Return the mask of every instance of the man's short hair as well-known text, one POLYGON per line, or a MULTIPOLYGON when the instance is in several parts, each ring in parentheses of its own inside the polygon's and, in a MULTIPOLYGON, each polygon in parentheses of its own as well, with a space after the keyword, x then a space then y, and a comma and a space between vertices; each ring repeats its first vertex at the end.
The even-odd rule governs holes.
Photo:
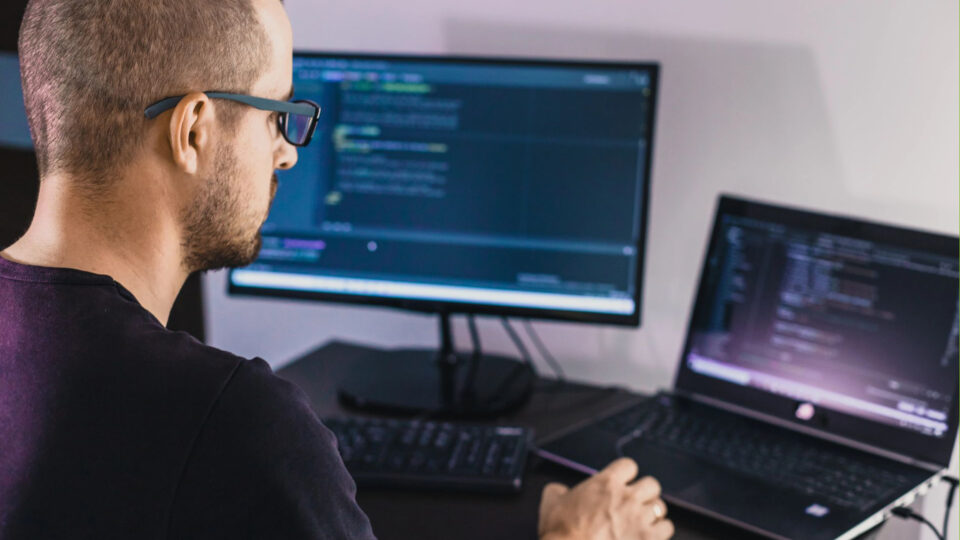
POLYGON ((248 93, 267 66, 272 47, 251 0, 30 0, 20 29, 19 50, 24 98, 41 176, 59 171, 80 176, 94 187, 105 185, 108 176, 142 144, 147 121, 143 112, 147 105, 169 96, 209 90, 248 93))

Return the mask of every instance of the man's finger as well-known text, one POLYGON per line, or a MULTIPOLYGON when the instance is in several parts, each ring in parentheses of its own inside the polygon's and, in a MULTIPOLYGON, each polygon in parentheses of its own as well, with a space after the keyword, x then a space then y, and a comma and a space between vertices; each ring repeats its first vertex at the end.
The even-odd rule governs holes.
POLYGON ((644 504, 640 504, 637 500, 633 500, 633 505, 628 509, 623 509, 631 515, 641 524, 649 526, 663 520, 667 514, 667 505, 659 498, 644 504))
POLYGON ((542 507, 546 507, 552 505, 555 501, 555 500, 568 492, 569 488, 562 484, 553 482, 546 485, 542 491, 541 504, 542 507))
POLYGON ((655 478, 648 476, 642 478, 628 487, 630 491, 627 499, 643 503, 648 503, 653 500, 659 498, 661 494, 661 486, 655 478))
POLYGON ((648 537, 654 540, 666 540, 672 537, 675 532, 675 527, 671 521, 666 519, 657 522, 651 527, 650 534, 648 537))
POLYGON ((543 488, 539 510, 539 523, 538 527, 539 535, 542 536, 546 533, 545 527, 554 520, 548 516, 553 515, 553 510, 561 497, 569 491, 567 486, 557 483, 550 483, 543 488))
POLYGON ((635 461, 632 459, 624 457, 614 461, 601 471, 596 476, 607 477, 616 484, 626 484, 633 480, 638 473, 638 467, 635 461))

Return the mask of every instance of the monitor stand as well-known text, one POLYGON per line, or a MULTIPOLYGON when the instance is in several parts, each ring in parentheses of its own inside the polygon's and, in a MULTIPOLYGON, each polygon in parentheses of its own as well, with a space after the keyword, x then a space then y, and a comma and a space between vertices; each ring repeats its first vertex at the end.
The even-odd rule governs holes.
POLYGON ((341 402, 348 406, 373 412, 400 415, 422 415, 434 418, 472 418, 495 417, 516 408, 525 402, 531 393, 535 374, 531 365, 506 357, 480 354, 477 342, 473 354, 461 355, 455 351, 448 313, 439 313, 441 345, 439 350, 402 349, 376 351, 357 360, 356 368, 339 384, 339 397, 341 402))

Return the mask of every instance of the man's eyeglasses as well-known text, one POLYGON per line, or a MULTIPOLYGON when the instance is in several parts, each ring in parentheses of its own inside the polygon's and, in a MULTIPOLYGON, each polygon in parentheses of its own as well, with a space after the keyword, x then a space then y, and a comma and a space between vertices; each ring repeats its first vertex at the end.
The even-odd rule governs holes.
MULTIPOLYGON (((242 103, 261 110, 279 112, 278 119, 279 128, 286 141, 295 146, 307 146, 312 138, 316 129, 321 108, 315 103, 308 100, 300 100, 289 102, 256 97, 247 95, 212 91, 204 92, 209 98, 225 99, 242 103)), ((163 99, 147 107, 144 112, 147 119, 153 119, 166 111, 174 108, 186 96, 176 96, 163 99)))

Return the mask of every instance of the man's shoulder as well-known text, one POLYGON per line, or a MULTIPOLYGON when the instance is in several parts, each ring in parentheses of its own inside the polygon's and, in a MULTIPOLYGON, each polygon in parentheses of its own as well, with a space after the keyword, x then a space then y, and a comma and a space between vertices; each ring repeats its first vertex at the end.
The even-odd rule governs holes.
POLYGON ((183 378, 207 378, 211 376, 220 380, 231 377, 238 368, 252 360, 203 343, 190 334, 182 331, 171 331, 158 324, 144 324, 131 327, 116 336, 116 348, 119 356, 136 360, 145 371, 160 370, 171 373, 176 373, 183 378))
POLYGON ((291 383, 275 375, 264 360, 256 359, 240 362, 205 420, 193 447, 178 488, 170 529, 172 537, 203 538, 236 536, 290 538, 373 538, 369 522, 355 502, 355 486, 340 458, 335 437, 316 417, 304 392, 291 383))
POLYGON ((203 343, 187 332, 181 331, 173 331, 161 328, 153 339, 147 340, 144 344, 150 347, 150 351, 144 351, 145 353, 170 355, 171 358, 177 358, 187 363, 206 362, 229 366, 235 366, 250 359, 222 349, 203 343))
POLYGON ((175 364, 178 369, 187 370, 207 371, 211 370, 227 374, 222 392, 241 398, 241 403, 255 403, 262 408, 263 404, 286 408, 294 407, 299 409, 303 404, 303 396, 295 385, 275 375, 269 364, 260 357, 247 358, 203 343, 186 333, 165 331, 161 338, 153 343, 148 351, 143 352, 164 361, 175 364))
POLYGON ((302 426, 303 421, 316 421, 305 394, 294 384, 277 376, 266 361, 258 357, 248 358, 202 343, 189 334, 162 329, 152 336, 127 336, 130 342, 128 351, 141 358, 150 366, 146 370, 164 378, 174 376, 180 380, 179 386, 185 390, 201 385, 204 393, 212 399, 204 431, 217 430, 221 436, 236 436, 246 438, 252 430, 281 430, 288 425, 302 426))
POLYGON ((319 422, 312 409, 306 396, 299 387, 275 374, 268 363, 260 358, 245 359, 210 347, 209 354, 217 356, 218 361, 235 360, 237 364, 220 395, 210 422, 217 425, 208 425, 207 429, 223 430, 246 439, 254 432, 269 433, 277 435, 301 435, 307 426, 314 428, 319 426, 319 422))
POLYGON ((290 384, 274 375, 268 363, 261 358, 247 358, 203 343, 188 333, 170 331, 158 325, 136 325, 115 337, 116 348, 111 357, 94 363, 102 366, 99 372, 114 381, 121 381, 140 394, 145 408, 177 411, 193 419, 188 423, 200 422, 200 429, 208 429, 202 425, 218 410, 218 417, 240 417, 254 410, 268 409, 280 416, 291 408, 289 396, 293 391, 290 384))

